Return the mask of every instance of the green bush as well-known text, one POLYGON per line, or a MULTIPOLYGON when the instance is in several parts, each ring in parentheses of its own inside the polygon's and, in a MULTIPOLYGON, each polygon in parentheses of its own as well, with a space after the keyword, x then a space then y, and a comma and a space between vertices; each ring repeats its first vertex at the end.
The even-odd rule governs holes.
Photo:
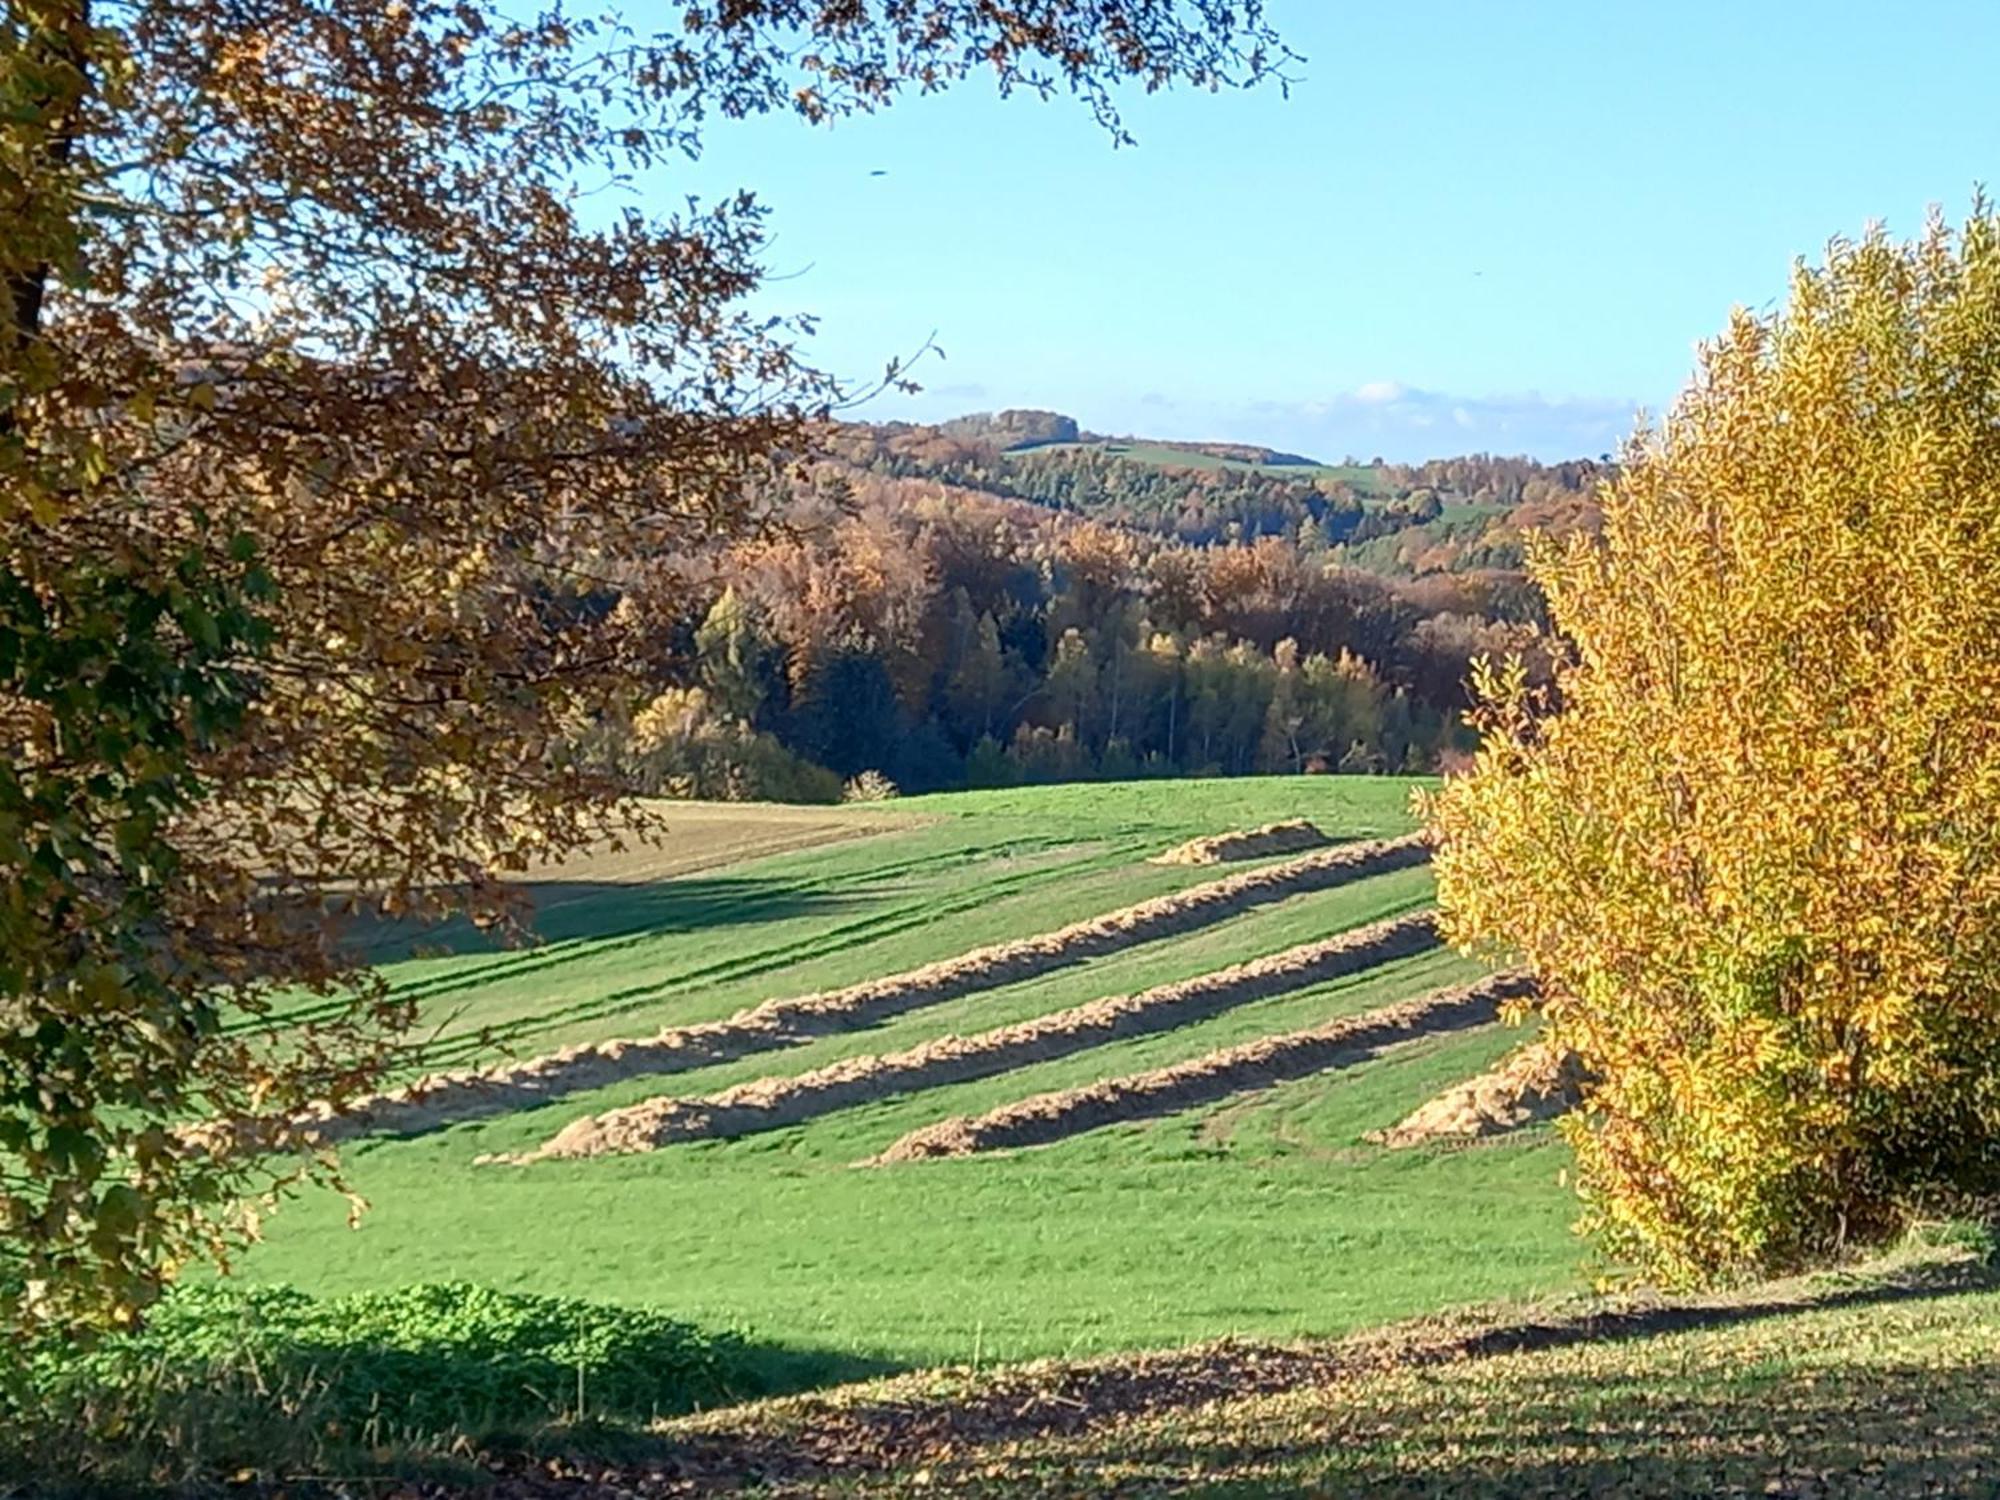
POLYGON ((184 1287, 157 1305, 142 1329, 105 1338, 87 1349, 51 1343, 31 1351, 0 1378, 0 1458, 51 1472, 167 1478, 242 1466, 269 1472, 355 1447, 416 1446, 585 1418, 641 1419, 713 1403, 735 1393, 743 1348, 735 1336, 709 1334, 657 1313, 446 1282, 318 1300, 292 1288, 184 1287))

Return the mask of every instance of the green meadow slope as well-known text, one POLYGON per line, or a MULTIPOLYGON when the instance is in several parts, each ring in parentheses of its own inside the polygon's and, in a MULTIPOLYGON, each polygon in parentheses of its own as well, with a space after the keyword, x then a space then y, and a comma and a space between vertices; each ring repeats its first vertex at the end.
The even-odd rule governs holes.
MULTIPOLYGON (((660 1308, 702 1325, 739 1329, 788 1381, 889 1368, 1165 1347, 1213 1337, 1331 1334, 1475 1300, 1543 1294, 1575 1285, 1579 1272, 1558 1148, 1544 1129, 1472 1148, 1383 1152, 1362 1139, 1442 1088, 1488 1066, 1519 1039, 1500 1026, 1422 1037, 1363 1064, 1249 1092, 1176 1116, 1112 1126, 1031 1150, 863 1169, 855 1165, 919 1126, 1345 1017, 1478 977, 1477 966, 1440 948, 982 1079, 888 1097, 768 1133, 586 1160, 489 1166, 481 1156, 526 1153, 576 1119, 661 1094, 691 1095, 1016 1022, 1203 974, 1426 906, 1432 895, 1427 867, 1360 877, 857 1028, 681 1072, 637 1076, 423 1134, 367 1136, 345 1148, 352 1183, 373 1206, 357 1230, 330 1194, 288 1204, 238 1272, 324 1294, 446 1279, 660 1308)), ((632 855, 564 868, 537 886, 539 946, 499 952, 465 932, 428 935, 454 952, 410 958, 407 934, 368 935, 393 985, 418 1000, 434 1037, 425 1066, 461 1066, 503 1048, 519 1057, 722 1018, 757 1002, 871 980, 1257 867, 1153 865, 1148 858, 1192 836, 1305 816, 1341 840, 1409 830, 1409 782, 1368 777, 1068 786, 902 800, 884 808, 776 809, 678 810, 686 845, 663 864, 632 855)))

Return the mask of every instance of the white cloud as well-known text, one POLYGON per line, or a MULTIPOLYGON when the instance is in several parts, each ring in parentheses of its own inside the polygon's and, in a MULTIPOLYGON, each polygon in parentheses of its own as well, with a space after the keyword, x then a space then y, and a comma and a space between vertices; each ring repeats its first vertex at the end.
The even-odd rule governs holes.
POLYGON ((1471 451, 1525 453, 1547 460, 1613 453, 1633 426, 1638 403, 1626 399, 1591 397, 1548 397, 1536 392, 1476 396, 1434 391, 1382 379, 1331 396, 1288 403, 1261 402, 1233 416, 1217 411, 1218 434, 1330 458, 1349 454, 1411 460, 1471 451))
POLYGON ((1408 388, 1394 380, 1377 380, 1364 383, 1351 392, 1351 400, 1370 405, 1397 403, 1410 393, 1408 388))

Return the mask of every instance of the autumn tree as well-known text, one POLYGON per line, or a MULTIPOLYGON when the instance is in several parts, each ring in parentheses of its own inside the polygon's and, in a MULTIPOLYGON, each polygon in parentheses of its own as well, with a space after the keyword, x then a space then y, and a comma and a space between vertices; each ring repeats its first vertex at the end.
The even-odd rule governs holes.
POLYGON ((1080 628, 1070 626, 1053 646, 1049 670, 1041 691, 1055 726, 1067 725, 1081 739, 1099 697, 1099 670, 1088 641, 1080 628))
POLYGON ((726 586, 695 633, 694 642, 701 678, 721 712, 732 718, 747 722, 753 720, 765 696, 765 644, 751 610, 733 588, 726 586))
POLYGON ((973 618, 969 604, 962 605, 963 621, 955 662, 949 670, 946 697, 949 714, 970 740, 990 735, 1007 700, 1014 693, 994 616, 988 611, 973 618))
POLYGON ((1273 653, 1275 672, 1258 753, 1258 769, 1266 772, 1297 771, 1303 766, 1304 758, 1301 736, 1307 718, 1300 701, 1300 666, 1297 642, 1288 638, 1279 642, 1273 653))
POLYGON ((757 496, 843 391, 796 353, 805 324, 750 316, 742 299, 759 283, 764 211, 749 195, 662 211, 638 191, 639 176, 696 149, 708 121, 771 111, 821 123, 988 71, 1005 91, 1075 94, 1116 133, 1115 84, 1215 86, 1265 78, 1283 57, 1254 0, 941 0, 918 7, 865 0, 701 0, 606 20, 473 0, 7 0, 0 29, 0 718, 0 1308, 7 1321, 129 1316, 174 1264, 230 1243, 242 1191, 297 1170, 298 1157, 199 1150, 172 1127, 194 1114, 245 1121, 268 1147, 306 1099, 339 1103, 379 1075, 400 1014, 347 969, 322 917, 332 905, 421 914, 494 907, 497 875, 616 827, 608 791, 565 749, 598 715, 630 708, 657 599, 647 559, 695 552, 762 524, 757 496), (327 990, 326 1022, 276 1043, 253 1024, 280 983, 327 990))
POLYGON ((1550 692, 1536 693, 1519 663, 1482 672, 1486 742, 1470 775, 1448 784, 1429 809, 1444 841, 1436 864, 1450 937, 1522 957, 1539 975, 1546 1026, 1600 1081, 1571 1127, 1589 1216, 1610 1249, 1674 1280, 1785 1268, 1891 1235, 1915 1213, 2000 1187, 2000 455, 2000 225, 1982 202, 1958 233, 1936 220, 1917 242, 1835 243, 1822 267, 1797 269, 1782 312, 1735 315, 1660 429, 1637 440, 1603 499, 1602 538, 1579 532, 1534 556, 1555 626, 1570 647, 1550 692))

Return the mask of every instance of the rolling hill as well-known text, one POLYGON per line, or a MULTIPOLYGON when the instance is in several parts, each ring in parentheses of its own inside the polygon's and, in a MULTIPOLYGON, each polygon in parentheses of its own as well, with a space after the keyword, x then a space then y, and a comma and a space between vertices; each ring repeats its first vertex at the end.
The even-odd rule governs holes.
POLYGON ((1438 943, 1426 844, 1411 831, 1407 781, 1369 776, 1038 787, 825 809, 669 805, 667 849, 598 853, 529 880, 540 944, 503 950, 472 931, 358 931, 428 1036, 399 1087, 327 1129, 372 1208, 357 1232, 331 1193, 288 1205, 222 1289, 177 1293, 157 1336, 165 1400, 185 1388, 243 1484, 284 1485, 303 1462, 428 1500, 847 1495, 1743 1493, 1800 1496, 1986 1492, 2000 1465, 1985 1413, 2000 1391, 1991 1235, 1952 1225, 1884 1259, 1789 1283, 1678 1298, 1591 1293, 1546 1108, 1488 1108, 1522 1037, 1497 1019, 1521 977, 1489 973, 1438 943), (320 1426, 279 1439, 230 1425, 218 1392, 298 1401, 320 1426), (215 1354, 255 1322, 264 1352, 248 1363, 215 1354), (499 1401, 533 1429, 491 1426, 499 1401), (1427 1113, 1461 1135, 1408 1132, 1427 1113), (355 1449, 354 1402, 374 1411, 355 1449))
MULTIPOLYGON (((1424 854, 1351 858, 1352 841, 1395 839, 1409 830, 1406 781, 1330 777, 1041 788, 906 799, 884 809, 815 810, 804 834, 792 809, 699 810, 699 837, 754 852, 766 836, 825 841, 651 880, 644 869, 569 867, 536 888, 543 945, 488 952, 470 934, 426 934, 463 952, 386 962, 385 975, 424 1015, 423 1070, 486 1070, 456 1093, 436 1080, 419 1111, 386 1110, 347 1145, 352 1182, 375 1206, 358 1234, 330 1196, 287 1208, 241 1273, 325 1294, 441 1278, 659 1307, 702 1325, 740 1329, 776 1363, 858 1368, 1130 1350, 1230 1334, 1329 1334, 1474 1298, 1521 1295, 1575 1284, 1554 1143, 1539 1129, 1471 1151, 1383 1151, 1365 1140, 1447 1086, 1489 1066, 1519 1040, 1482 1009, 1380 1031, 1384 1009, 1468 985, 1482 972, 1428 937, 1424 854), (857 1168, 940 1122, 1192 1065, 1333 1024, 1366 1030, 1365 1046, 1295 1065, 1229 1075, 1191 1106, 1075 1121, 1047 1146, 857 1168), (1336 841, 1327 849, 1217 867, 1152 862, 1182 839, 1269 822, 1279 814, 1312 819, 1336 841), (545 1147, 580 1123, 672 1099, 707 1108, 723 1126, 552 1160, 545 1147), (792 1101, 776 1118, 742 1113, 744 1099, 792 1101)), ((371 936, 385 960, 401 938, 371 936)))

